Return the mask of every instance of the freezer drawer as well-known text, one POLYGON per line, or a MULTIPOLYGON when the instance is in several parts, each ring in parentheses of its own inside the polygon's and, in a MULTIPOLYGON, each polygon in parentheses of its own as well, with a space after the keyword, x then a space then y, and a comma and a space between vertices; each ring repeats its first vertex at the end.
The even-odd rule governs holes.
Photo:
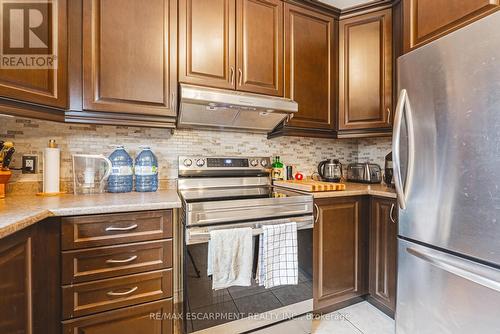
POLYGON ((491 334, 498 334, 500 330, 500 270, 399 239, 398 284, 396 318, 396 334, 468 334, 472 333, 491 334))

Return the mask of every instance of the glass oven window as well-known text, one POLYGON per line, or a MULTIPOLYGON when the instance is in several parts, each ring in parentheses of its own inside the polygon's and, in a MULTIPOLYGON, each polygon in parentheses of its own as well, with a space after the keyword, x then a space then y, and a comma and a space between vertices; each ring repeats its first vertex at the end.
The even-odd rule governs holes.
MULTIPOLYGON (((221 290, 213 291, 211 277, 207 277, 207 253, 208 243, 196 244, 187 246, 184 261, 184 292, 184 307, 185 313, 189 313, 189 319, 184 322, 188 333, 208 328, 252 315, 268 311, 311 299, 313 295, 312 288, 313 284, 312 279, 312 244, 313 240, 312 229, 306 229, 297 231, 298 243, 299 283, 295 285, 288 285, 280 286, 269 289, 257 285, 254 280, 251 287, 243 287, 237 286, 221 290)), ((254 237, 254 276, 257 263, 258 245, 258 237, 254 237)))

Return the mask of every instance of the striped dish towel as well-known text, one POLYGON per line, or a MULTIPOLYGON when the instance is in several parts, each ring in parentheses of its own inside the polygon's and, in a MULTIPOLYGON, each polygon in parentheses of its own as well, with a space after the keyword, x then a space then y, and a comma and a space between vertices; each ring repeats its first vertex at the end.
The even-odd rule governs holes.
POLYGON ((257 284, 270 288, 281 285, 285 285, 298 284, 298 265, 297 232, 297 225, 294 221, 290 223, 286 223, 274 225, 266 225, 262 226, 263 232, 259 237, 259 250, 256 277, 257 284))

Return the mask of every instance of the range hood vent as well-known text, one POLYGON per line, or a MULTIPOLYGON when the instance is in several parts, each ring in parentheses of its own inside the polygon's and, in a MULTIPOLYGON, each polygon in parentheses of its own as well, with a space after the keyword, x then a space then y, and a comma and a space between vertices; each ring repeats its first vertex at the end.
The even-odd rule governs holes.
POLYGON ((215 128, 225 130, 233 130, 253 132, 269 132, 272 130, 287 117, 293 117, 293 114, 298 111, 298 104, 290 99, 281 98, 249 93, 203 87, 184 84, 181 84, 180 105, 178 119, 178 128, 215 128))

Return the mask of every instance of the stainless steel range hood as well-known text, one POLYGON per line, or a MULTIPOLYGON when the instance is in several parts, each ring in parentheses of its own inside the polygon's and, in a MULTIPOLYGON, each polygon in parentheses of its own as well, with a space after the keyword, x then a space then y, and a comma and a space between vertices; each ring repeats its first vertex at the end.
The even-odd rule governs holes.
POLYGON ((294 113, 298 111, 298 104, 292 100, 288 99, 248 93, 181 84, 180 105, 178 119, 178 128, 216 128, 226 130, 234 130, 254 132, 269 132, 277 125, 287 117, 292 117, 294 113))

